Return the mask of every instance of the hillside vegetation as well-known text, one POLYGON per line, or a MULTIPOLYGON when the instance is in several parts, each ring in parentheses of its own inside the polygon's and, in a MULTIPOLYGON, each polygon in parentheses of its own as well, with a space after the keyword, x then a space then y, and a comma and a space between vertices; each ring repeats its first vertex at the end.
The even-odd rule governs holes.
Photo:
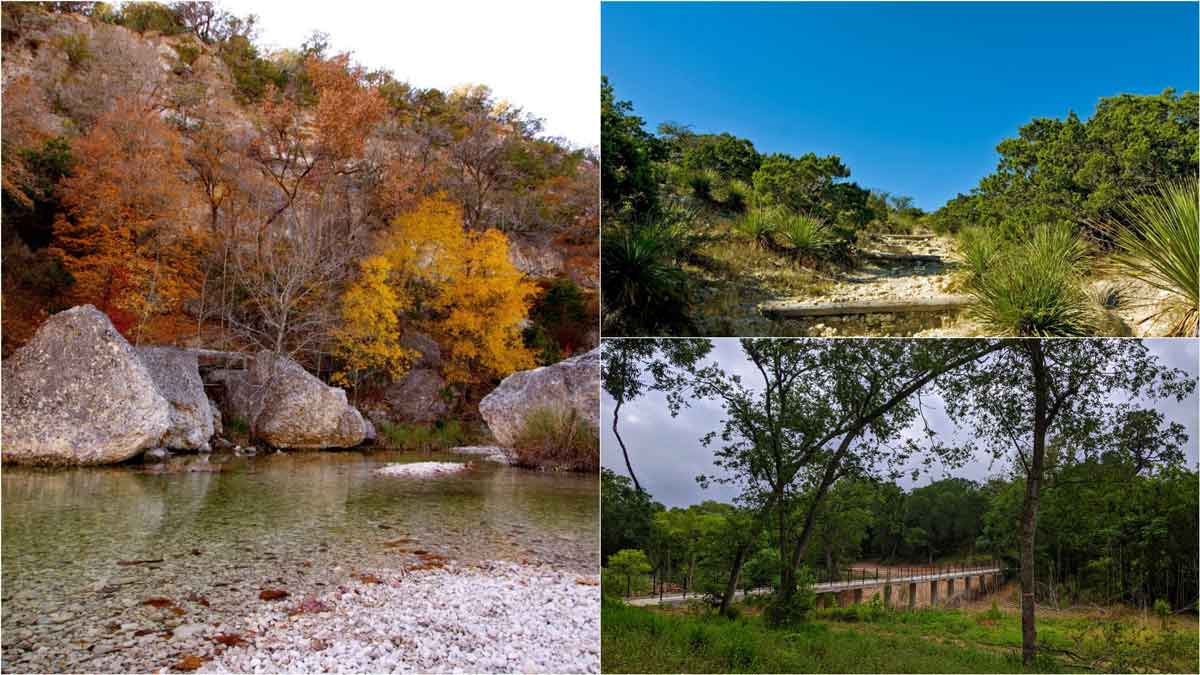
POLYGON ((255 17, 235 17, 207 3, 130 3, 115 7, 102 3, 6 3, 3 9, 3 342, 5 356, 24 343, 47 315, 84 302, 100 307, 131 342, 284 352, 343 385, 386 383, 407 371, 432 342, 441 352, 441 374, 452 386, 473 390, 511 372, 568 356, 594 343, 598 164, 592 152, 543 135, 540 119, 478 84, 449 91, 414 88, 385 70, 372 70, 327 47, 328 38, 318 32, 297 47, 267 54, 255 41, 255 17))
POLYGON ((1196 232, 1196 168, 1200 155, 1197 93, 1168 90, 1156 95, 1122 94, 1101 99, 1086 122, 1072 111, 1063 119, 1035 118, 997 146, 998 166, 973 189, 929 213, 915 206, 913 199, 851 182, 851 168, 837 155, 761 153, 750 140, 722 132, 702 133, 680 124, 663 124, 651 133, 628 101, 620 101, 606 78, 601 85, 603 168, 605 330, 619 335, 737 335, 796 334, 797 327, 767 320, 756 310, 766 301, 919 300, 942 294, 966 294, 973 301, 966 314, 972 323, 951 327, 950 335, 1193 335, 1196 331, 1200 253, 1196 232), (867 263, 895 253, 921 253, 906 267, 895 262, 881 270, 867 263), (937 243, 932 250, 902 250, 915 239, 937 243))

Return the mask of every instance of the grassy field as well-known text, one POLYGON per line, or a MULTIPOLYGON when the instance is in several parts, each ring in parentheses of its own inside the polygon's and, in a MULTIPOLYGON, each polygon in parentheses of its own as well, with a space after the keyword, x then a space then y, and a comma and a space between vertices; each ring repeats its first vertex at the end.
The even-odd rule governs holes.
POLYGON ((823 672, 989 672, 1196 672, 1199 657, 1195 620, 1173 621, 1165 631, 1156 622, 1131 617, 1098 621, 1093 617, 1049 617, 1039 621, 1039 641, 1046 648, 1031 671, 1024 670, 1019 659, 1020 619, 1016 612, 996 609, 986 610, 927 609, 911 612, 886 610, 872 605, 817 611, 812 622, 798 629, 769 629, 758 616, 748 614, 734 621, 701 612, 647 610, 606 599, 602 609, 602 672, 772 672, 776 673, 823 672))

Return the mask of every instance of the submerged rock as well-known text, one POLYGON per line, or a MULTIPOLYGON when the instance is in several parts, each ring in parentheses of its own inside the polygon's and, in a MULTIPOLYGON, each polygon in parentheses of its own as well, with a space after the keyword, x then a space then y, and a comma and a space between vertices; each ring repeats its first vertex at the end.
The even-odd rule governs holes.
POLYGON ((510 447, 514 444, 523 427, 526 416, 535 409, 566 407, 575 409, 582 418, 597 426, 599 414, 599 379, 600 373, 599 348, 552 365, 515 373, 504 379, 497 388, 480 401, 479 411, 499 444, 510 447))
POLYGON ((171 406, 159 391, 145 364, 104 313, 87 304, 53 315, 39 329, 31 341, 2 363, 2 458, 4 463, 48 464, 101 464, 121 462, 157 445, 171 427, 171 406))
POLYGON ((227 371, 223 376, 230 413, 247 421, 255 437, 277 448, 309 448, 352 447, 362 443, 368 431, 360 412, 348 404, 344 390, 326 385, 295 362, 285 356, 264 350, 258 353, 246 371, 227 371))
POLYGON ((194 352, 168 347, 139 347, 136 351, 148 370, 161 395, 165 397, 170 405, 170 426, 160 444, 166 448, 195 450, 209 450, 209 441, 214 434, 213 416, 199 373, 197 356, 194 352))

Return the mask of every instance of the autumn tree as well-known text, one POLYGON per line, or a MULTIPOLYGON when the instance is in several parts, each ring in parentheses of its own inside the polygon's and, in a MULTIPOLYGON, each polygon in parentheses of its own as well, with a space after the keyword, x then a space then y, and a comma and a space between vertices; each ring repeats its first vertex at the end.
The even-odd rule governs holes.
POLYGON ((118 327, 138 341, 150 334, 159 339, 172 339, 184 300, 197 295, 198 257, 204 236, 180 218, 193 206, 192 194, 185 180, 182 145, 177 132, 153 113, 126 101, 100 118, 95 127, 73 144, 73 172, 61 181, 65 213, 55 222, 53 249, 76 280, 71 297, 75 303, 92 303, 111 315, 118 327))
POLYGON ((465 230, 460 209, 443 198, 425 199, 413 212, 396 219, 378 243, 379 254, 364 264, 363 275, 343 298, 342 312, 348 326, 337 349, 347 360, 345 373, 361 366, 379 368, 396 376, 402 373, 404 360, 411 355, 399 345, 401 332, 390 327, 406 325, 434 337, 443 351, 443 374, 451 384, 468 385, 483 382, 534 365, 533 355, 523 344, 521 328, 536 289, 509 261, 506 237, 495 229, 478 232, 465 230), (406 312, 403 323, 394 324, 382 315, 380 307, 389 305, 398 312, 406 312))

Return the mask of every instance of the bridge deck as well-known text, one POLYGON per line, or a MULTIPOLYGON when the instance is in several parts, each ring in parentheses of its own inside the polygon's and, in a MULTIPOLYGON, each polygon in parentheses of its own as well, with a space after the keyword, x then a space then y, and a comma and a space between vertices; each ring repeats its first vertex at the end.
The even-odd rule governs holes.
MULTIPOLYGON (((868 588, 892 584, 928 582, 946 579, 954 579, 1001 573, 1002 567, 985 567, 981 568, 950 569, 912 575, 888 577, 884 576, 817 583, 813 585, 814 593, 831 593, 860 588, 868 588)), ((698 594, 692 593, 687 597, 678 593, 659 596, 633 598, 626 601, 629 605, 640 606, 680 604, 689 598, 695 600, 701 598, 698 594)), ((735 592, 735 599, 744 599, 747 593, 757 595, 772 592, 768 587, 735 592)))

